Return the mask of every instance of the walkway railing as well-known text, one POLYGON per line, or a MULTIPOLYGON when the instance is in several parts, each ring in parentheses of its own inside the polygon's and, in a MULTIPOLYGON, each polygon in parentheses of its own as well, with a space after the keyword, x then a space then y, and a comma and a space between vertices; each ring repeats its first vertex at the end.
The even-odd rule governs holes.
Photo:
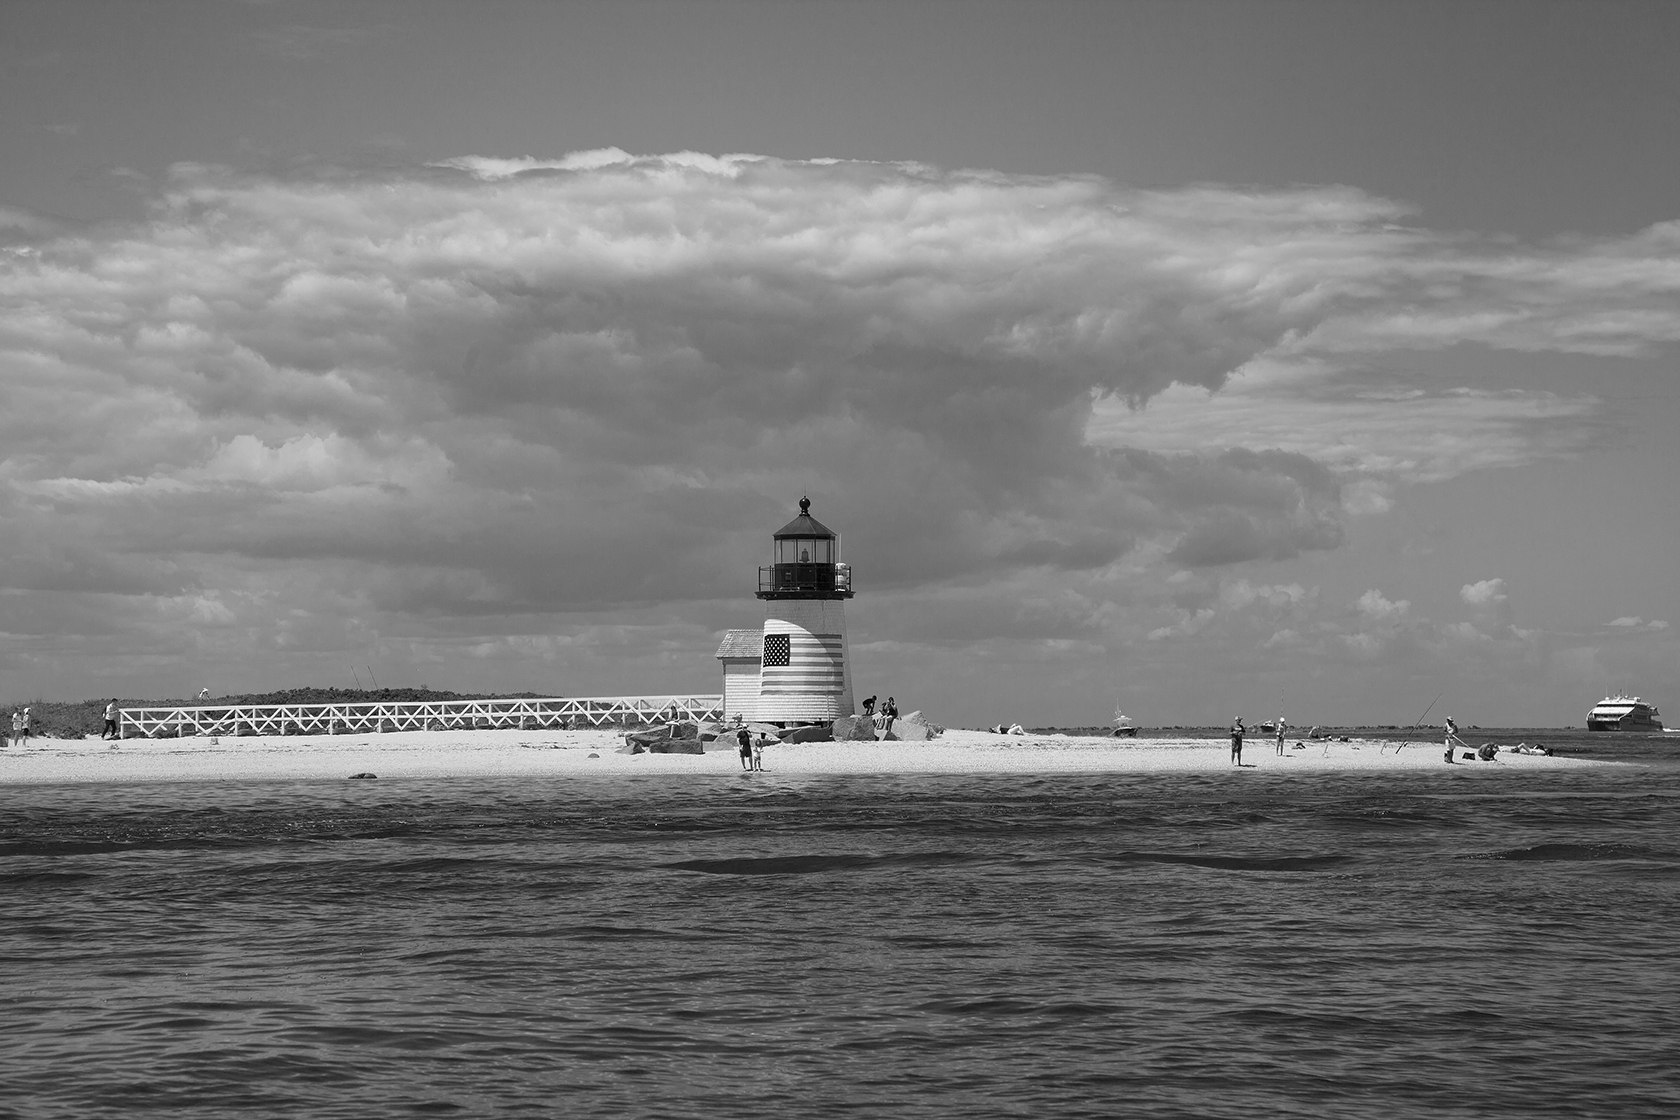
POLYGON ((719 695, 670 695, 664 696, 461 700, 271 705, 215 705, 119 709, 119 737, 159 738, 201 735, 260 735, 370 733, 421 730, 517 729, 574 729, 600 727, 638 726, 678 721, 722 720, 724 699, 719 695))

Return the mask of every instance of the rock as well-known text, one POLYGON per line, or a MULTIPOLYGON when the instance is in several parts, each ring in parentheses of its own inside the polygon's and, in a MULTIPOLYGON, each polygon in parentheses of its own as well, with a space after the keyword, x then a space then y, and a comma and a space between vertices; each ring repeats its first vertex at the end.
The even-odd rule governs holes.
POLYGON ((615 753, 627 755, 637 755, 645 752, 647 748, 644 744, 637 742, 627 741, 624 746, 618 748, 615 753))
POLYGON ((351 780, 355 780, 376 779, 376 775, 369 772, 363 772, 355 774, 349 776, 351 780))
POLYGON ((890 730, 885 730, 880 735, 880 741, 899 741, 899 736, 896 731, 890 730))
POLYGON ((791 743, 830 742, 834 740, 833 731, 826 725, 819 724, 787 729, 781 736, 781 743, 791 743))
POLYGON ((926 720, 918 709, 894 723, 894 729, 903 740, 910 741, 930 740, 939 736, 944 731, 943 727, 933 724, 926 720))
POLYGON ((844 716, 834 721, 831 730, 831 738, 835 741, 843 742, 860 741, 874 741, 876 737, 873 724, 868 716, 844 716))
POLYGON ((594 752, 592 752, 585 756, 589 759, 599 759, 600 755, 594 752))
POLYGON ((705 722, 697 725, 697 738, 704 742, 710 742, 717 739, 722 735, 723 729, 719 724, 711 722, 705 722))
POLYGON ((647 747, 655 743, 671 740, 672 736, 667 728, 662 726, 633 732, 626 732, 625 737, 626 743, 647 747))
POLYGON ((648 744, 649 753, 662 754, 705 754, 704 744, 697 738, 669 739, 648 744))
POLYGON ((668 727, 668 738, 678 740, 695 739, 699 737, 699 725, 690 721, 671 723, 668 727))

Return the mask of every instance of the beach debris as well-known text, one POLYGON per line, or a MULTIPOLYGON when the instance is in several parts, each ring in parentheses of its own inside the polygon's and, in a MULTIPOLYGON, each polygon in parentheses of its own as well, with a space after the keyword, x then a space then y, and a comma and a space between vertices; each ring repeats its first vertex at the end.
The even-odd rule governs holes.
POLYGON ((588 759, 599 759, 600 755, 595 752, 591 752, 585 757, 588 759))
POLYGON ((378 776, 370 772, 361 772, 349 776, 349 780, 373 780, 378 776))

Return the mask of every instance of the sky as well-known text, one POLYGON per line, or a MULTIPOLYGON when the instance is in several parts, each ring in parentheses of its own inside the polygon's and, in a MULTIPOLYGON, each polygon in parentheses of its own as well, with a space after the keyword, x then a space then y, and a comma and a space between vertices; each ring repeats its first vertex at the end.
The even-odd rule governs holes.
POLYGON ((577 696, 720 691, 722 632, 761 621, 755 571, 802 496, 841 537, 858 595, 846 605, 856 688, 948 724, 1100 725, 1118 705, 1145 727, 1285 716, 1297 724, 1409 724, 1425 713, 1481 726, 1578 726, 1599 697, 1622 688, 1680 712, 1680 76, 1670 59, 1680 5, 1632 3, 832 3, 8 2, 0 10, 0 698, 164 697, 357 684, 577 696))

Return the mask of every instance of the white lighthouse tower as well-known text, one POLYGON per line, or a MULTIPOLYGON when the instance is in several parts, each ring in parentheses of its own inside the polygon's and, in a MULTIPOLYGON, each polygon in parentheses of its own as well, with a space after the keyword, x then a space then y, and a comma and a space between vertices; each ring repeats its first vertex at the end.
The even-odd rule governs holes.
POLYGON ((763 631, 729 631, 717 654, 725 669, 724 707, 727 715, 771 723, 802 723, 826 721, 853 714, 854 704, 843 602, 853 596, 849 567, 840 561, 838 536, 810 515, 810 500, 802 497, 799 516, 773 535, 772 565, 759 568, 757 597, 767 604, 763 631))

